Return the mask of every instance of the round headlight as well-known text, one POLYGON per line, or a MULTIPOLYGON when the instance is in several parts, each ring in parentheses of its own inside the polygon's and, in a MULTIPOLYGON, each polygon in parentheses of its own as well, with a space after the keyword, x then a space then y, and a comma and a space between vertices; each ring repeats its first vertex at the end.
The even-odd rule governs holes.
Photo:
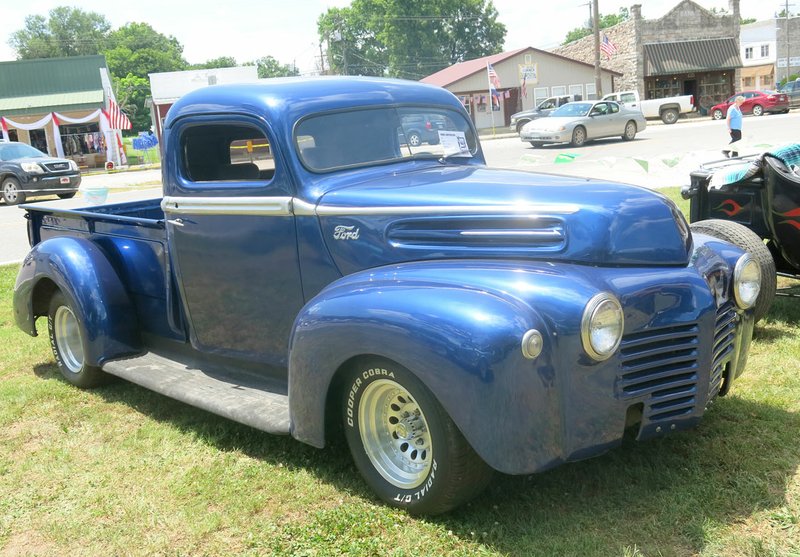
POLYGON ((615 297, 607 293, 600 293, 591 298, 585 307, 581 323, 581 336, 584 349, 589 356, 595 360, 600 361, 606 360, 616 351, 622 338, 624 323, 624 319, 621 305, 615 297))
POLYGON ((747 309, 751 307, 755 304, 760 292, 761 282, 761 273, 758 263, 752 259, 749 255, 744 255, 737 261, 734 272, 734 295, 738 307, 742 309, 747 309))

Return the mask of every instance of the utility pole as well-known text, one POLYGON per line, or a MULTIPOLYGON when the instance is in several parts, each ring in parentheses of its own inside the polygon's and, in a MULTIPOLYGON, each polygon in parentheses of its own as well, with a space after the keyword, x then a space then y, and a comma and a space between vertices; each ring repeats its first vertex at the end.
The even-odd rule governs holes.
POLYGON ((603 97, 600 64, 600 49, 599 26, 599 0, 592 0, 591 13, 592 11, 592 22, 594 38, 594 64, 595 84, 596 94, 598 99, 603 97))
POLYGON ((790 43, 789 36, 790 38, 789 27, 790 20, 789 7, 789 0, 785 0, 785 6, 786 26, 785 31, 786 53, 786 60, 787 64, 786 69, 786 81, 788 82, 791 74, 790 67, 791 69, 790 60, 790 43))

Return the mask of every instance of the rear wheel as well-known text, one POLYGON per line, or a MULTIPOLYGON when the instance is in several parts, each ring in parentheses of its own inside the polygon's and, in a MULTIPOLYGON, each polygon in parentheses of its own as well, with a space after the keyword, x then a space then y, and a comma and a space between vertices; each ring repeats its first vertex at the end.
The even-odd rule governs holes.
POLYGON ((412 132, 407 135, 407 140, 409 145, 413 147, 420 146, 422 142, 420 134, 416 132, 412 132))
POLYGON ((378 359, 370 361, 366 360, 352 369, 345 384, 342 401, 345 435, 355 463, 365 480, 381 499, 393 506, 404 509, 413 514, 438 514, 456 507, 481 492, 491 479, 492 471, 473 450, 448 415, 426 387, 408 370, 390 361, 378 359))
POLYGON ((676 109, 666 109, 661 113, 661 118, 664 124, 673 124, 677 122, 679 115, 676 109))
POLYGON ((775 296, 777 279, 775 262, 768 248, 759 236, 746 227, 738 223, 717 219, 709 219, 691 224, 691 229, 696 232, 703 233, 727 241, 748 252, 758 264, 761 271, 761 290, 754 306, 754 317, 756 322, 763 318, 771 306, 775 296))
POLYGON ((573 146, 581 146, 585 143, 587 138, 586 135, 586 130, 581 126, 577 126, 574 130, 572 135, 571 144, 573 146))
POLYGON ((13 177, 7 177, 2 183, 2 195, 3 199, 7 205, 15 205, 22 203, 26 200, 26 194, 21 191, 19 181, 13 177))
POLYGON ((634 139, 637 131, 637 127, 634 121, 630 121, 626 124, 622 138, 622 139, 626 141, 630 141, 634 139))
POLYGON ((764 112, 764 110, 762 106, 757 104, 753 106, 753 108, 752 112, 754 116, 762 116, 764 112))
POLYGON ((105 382, 110 378, 99 367, 88 365, 85 360, 86 332, 79 319, 76 311, 61 292, 57 292, 51 299, 48 314, 48 330, 51 347, 57 364, 62 375, 69 383, 82 388, 95 387, 105 382))

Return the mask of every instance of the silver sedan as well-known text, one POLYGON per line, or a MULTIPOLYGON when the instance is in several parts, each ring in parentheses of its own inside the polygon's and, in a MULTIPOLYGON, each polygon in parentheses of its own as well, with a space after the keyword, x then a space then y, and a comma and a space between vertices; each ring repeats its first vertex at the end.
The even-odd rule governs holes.
POLYGON ((634 140, 636 134, 646 128, 646 120, 639 109, 629 108, 612 101, 581 101, 567 103, 550 113, 549 117, 534 120, 525 125, 520 132, 521 141, 530 142, 532 146, 539 147, 546 143, 570 143, 574 146, 581 146, 588 140, 608 137, 619 136, 626 141, 634 140))

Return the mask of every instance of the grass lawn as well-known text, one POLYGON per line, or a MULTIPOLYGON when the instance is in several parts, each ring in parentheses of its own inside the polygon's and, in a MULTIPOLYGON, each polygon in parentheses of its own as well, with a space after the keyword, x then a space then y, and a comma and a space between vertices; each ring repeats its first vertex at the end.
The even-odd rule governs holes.
MULTIPOLYGON (((758 324, 747 370, 728 396, 717 400, 697 429, 642 443, 631 441, 604 456, 528 477, 497 476, 485 493, 468 505, 440 518, 418 519, 379 504, 357 474, 343 444, 318 451, 288 438, 269 436, 120 381, 89 392, 73 388, 59 377, 45 336, 31 339, 13 325, 11 302, 16 266, 0 267, 0 556, 45 555, 285 555, 308 556, 355 555, 394 556, 487 555, 538 556, 800 556, 800 301, 779 299, 766 319, 758 324)), ((666 192, 675 199, 677 188, 666 192)))

